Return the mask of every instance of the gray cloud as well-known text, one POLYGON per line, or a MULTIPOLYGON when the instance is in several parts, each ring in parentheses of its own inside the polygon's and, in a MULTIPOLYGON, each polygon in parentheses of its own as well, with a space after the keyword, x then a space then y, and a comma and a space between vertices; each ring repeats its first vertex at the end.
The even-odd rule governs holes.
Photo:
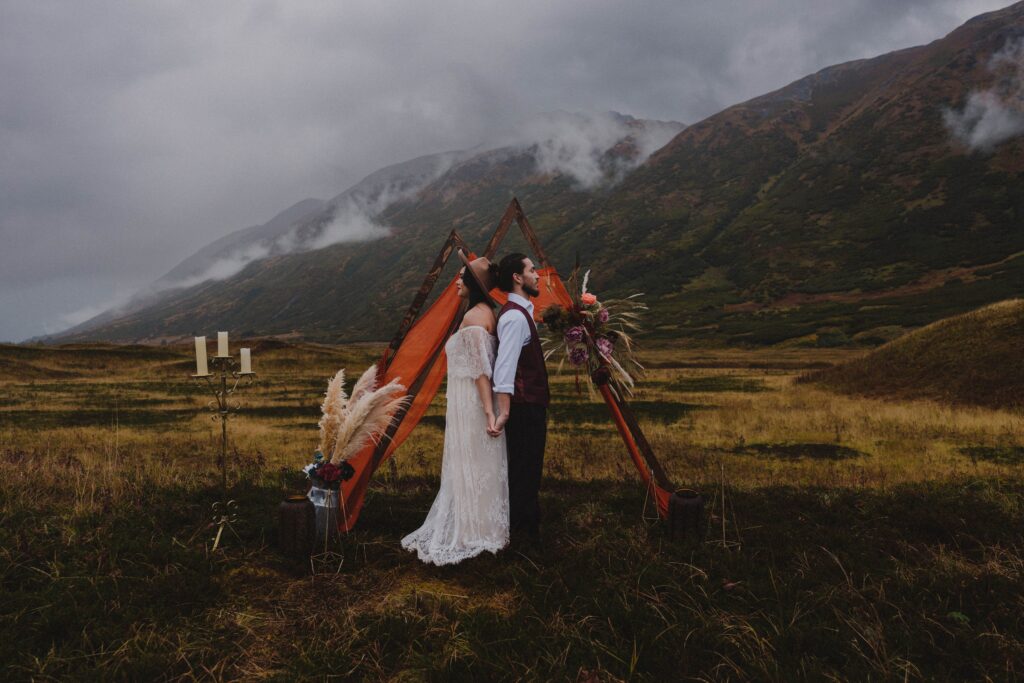
POLYGON ((972 149, 978 151, 988 151, 1000 143, 1024 133, 1024 39, 1009 43, 993 56, 988 66, 997 75, 997 82, 989 89, 970 92, 961 110, 951 109, 944 111, 944 122, 952 135, 972 149))
POLYGON ((524 1, 519 3, 377 2, 126 3, 103 0, 88 3, 10 0, 0 3, 0 251, 0 340, 50 332, 143 286, 201 246, 237 228, 261 223, 302 197, 331 197, 378 167, 424 154, 485 144, 540 112, 615 110, 641 117, 692 123, 724 107, 781 86, 827 65, 934 40, 974 15, 1008 4, 1003 0, 773 0, 769 2, 652 0, 636 3, 608 0, 524 1))

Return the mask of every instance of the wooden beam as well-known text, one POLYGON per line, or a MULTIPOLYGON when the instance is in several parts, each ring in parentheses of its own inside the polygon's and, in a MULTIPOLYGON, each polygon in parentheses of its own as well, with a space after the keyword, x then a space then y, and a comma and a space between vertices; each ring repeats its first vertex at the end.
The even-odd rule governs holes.
POLYGON ((498 247, 506 235, 511 222, 517 218, 517 210, 518 202, 514 197, 509 204, 501 218, 497 227, 484 251, 483 255, 489 259, 494 262, 498 247))
POLYGON ((541 267, 550 267, 550 262, 537 237, 535 232, 517 198, 513 197, 505 211, 483 254, 490 260, 494 262, 498 248, 506 236, 512 221, 515 220, 528 244, 537 257, 541 267))
POLYGON ((460 247, 465 248, 465 242, 457 232, 452 230, 444 243, 400 325, 392 340, 384 353, 378 368, 378 376, 382 376, 390 365, 391 361, 414 322, 427 299, 448 260, 455 248, 460 247))
POLYGON ((548 267, 550 264, 532 226, 526 216, 517 198, 514 197, 510 205, 514 210, 516 220, 525 238, 538 258, 542 267, 548 267))
POLYGON ((644 435, 634 414, 623 397, 613 395, 615 402, 635 441, 640 450, 658 485, 669 491, 674 490, 664 470, 655 455, 651 446, 644 435))

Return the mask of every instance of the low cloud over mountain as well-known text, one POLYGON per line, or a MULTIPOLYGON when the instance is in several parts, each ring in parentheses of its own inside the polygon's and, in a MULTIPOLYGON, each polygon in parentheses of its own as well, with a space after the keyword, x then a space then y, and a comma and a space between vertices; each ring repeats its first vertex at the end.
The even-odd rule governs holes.
POLYGON ((503 157, 495 152, 532 155, 538 174, 561 174, 571 179, 573 185, 583 190, 612 186, 685 127, 678 122, 644 121, 613 112, 587 113, 556 112, 539 116, 522 124, 509 133, 470 151, 430 155, 382 169, 336 197, 304 215, 287 214, 291 222, 283 225, 281 216, 272 220, 278 227, 245 230, 228 247, 211 245, 217 257, 202 259, 200 253, 192 257, 197 262, 186 267, 177 267, 148 291, 188 288, 208 280, 223 280, 240 272, 250 263, 269 257, 323 248, 335 244, 367 241, 387 237, 392 231, 378 218, 390 205, 413 198, 421 190, 458 164, 482 156, 494 159, 503 157))
POLYGON ((973 150, 988 151, 1003 141, 1024 134, 1024 38, 1008 41, 1006 46, 992 57, 989 63, 989 70, 993 72, 996 82, 992 87, 970 92, 965 103, 960 109, 949 109, 944 112, 944 122, 953 136, 973 150))

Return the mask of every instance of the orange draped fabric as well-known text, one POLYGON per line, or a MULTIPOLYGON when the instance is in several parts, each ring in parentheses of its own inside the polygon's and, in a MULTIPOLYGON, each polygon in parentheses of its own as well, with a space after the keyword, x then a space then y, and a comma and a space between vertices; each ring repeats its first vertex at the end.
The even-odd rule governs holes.
MULTIPOLYGON (((460 301, 456 292, 456 277, 449 282, 440 296, 413 324, 390 360, 390 364, 379 380, 382 384, 398 378, 415 397, 393 436, 381 453, 372 442, 350 460, 357 474, 342 484, 339 529, 349 532, 358 520, 370 479, 377 468, 402 444, 425 413, 444 379, 447 367, 444 347, 459 311, 460 301)), ((542 312, 550 305, 555 303, 567 307, 572 305, 571 298, 554 268, 540 268, 540 295, 534 299, 535 319, 539 321, 542 312)), ((618 427, 645 482, 654 489, 659 511, 664 518, 667 514, 668 492, 652 482, 639 451, 613 401, 608 404, 618 427)), ((490 294, 502 306, 507 300, 507 294, 495 288, 490 294)))
POLYGON ((379 461, 373 462, 377 445, 371 443, 349 461, 356 470, 356 475, 341 485, 341 509, 338 526, 344 531, 350 531, 358 519, 370 479, 376 469, 404 440, 422 417, 437 391, 446 370, 446 360, 443 353, 443 347, 458 311, 460 302, 453 280, 433 305, 413 324, 380 380, 381 385, 397 378, 408 387, 413 387, 420 378, 424 381, 379 461), (438 347, 442 349, 438 358, 438 347))

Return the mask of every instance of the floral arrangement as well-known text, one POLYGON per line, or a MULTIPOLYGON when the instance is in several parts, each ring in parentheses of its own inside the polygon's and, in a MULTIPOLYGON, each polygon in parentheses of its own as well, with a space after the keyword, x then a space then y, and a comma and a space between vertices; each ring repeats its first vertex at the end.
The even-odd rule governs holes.
POLYGON ((325 461, 322 451, 317 450, 314 456, 314 461, 302 469, 315 487, 336 491, 340 489, 341 482, 349 480, 355 473, 354 467, 347 462, 343 462, 339 465, 325 461))
POLYGON ((398 410, 409 405, 410 397, 405 394, 406 388, 395 379, 382 386, 378 386, 376 364, 368 368, 354 385, 350 396, 344 391, 345 369, 339 370, 329 383, 322 406, 322 416, 319 422, 320 442, 313 462, 302 469, 315 486, 337 491, 342 481, 348 481, 355 473, 354 467, 347 461, 362 450, 367 443, 381 443, 398 410))
POLYGON ((596 295, 588 291, 589 269, 583 276, 580 284, 578 264, 567 282, 572 305, 569 309, 556 304, 548 307, 541 313, 547 332, 545 358, 561 352, 560 370, 566 360, 578 373, 585 370, 587 378, 598 383, 610 382, 614 389, 631 393, 635 383, 632 373, 644 370, 635 357, 632 335, 640 330, 640 315, 648 307, 637 299, 643 294, 637 293, 622 299, 599 301, 596 295))

